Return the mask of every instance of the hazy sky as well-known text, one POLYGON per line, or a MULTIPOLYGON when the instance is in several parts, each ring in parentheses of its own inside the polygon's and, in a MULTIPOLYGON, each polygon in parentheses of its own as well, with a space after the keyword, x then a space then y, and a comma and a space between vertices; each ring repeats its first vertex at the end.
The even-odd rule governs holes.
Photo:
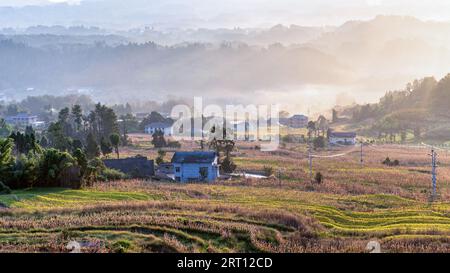
MULTIPOLYGON (((251 27, 268 26, 279 23, 286 24, 321 25, 331 24, 336 25, 352 19, 368 19, 380 14, 389 15, 410 15, 423 19, 450 21, 450 1, 446 0, 316 0, 125 0, 7 0, 0 0, 0 6, 47 5, 58 2, 66 2, 75 5, 68 9, 76 10, 78 14, 89 13, 95 10, 101 13, 96 21, 91 22, 106 25, 109 15, 112 23, 118 23, 119 13, 124 16, 135 19, 133 27, 145 20, 139 20, 135 18, 154 18, 157 22, 162 20, 158 18, 166 18, 166 25, 168 21, 179 23, 189 21, 189 26, 208 27, 251 27)), ((67 21, 55 18, 55 23, 70 24, 72 19, 74 23, 91 23, 84 18, 67 18, 67 21)), ((49 21, 43 20, 43 24, 49 21)))

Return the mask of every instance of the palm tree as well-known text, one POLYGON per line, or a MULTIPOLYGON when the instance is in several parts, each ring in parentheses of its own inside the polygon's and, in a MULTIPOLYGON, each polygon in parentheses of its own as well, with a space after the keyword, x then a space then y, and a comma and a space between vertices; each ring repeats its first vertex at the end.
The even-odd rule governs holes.
POLYGON ((316 123, 313 121, 309 121, 307 126, 308 132, 308 139, 311 140, 312 134, 314 132, 316 132, 316 123))

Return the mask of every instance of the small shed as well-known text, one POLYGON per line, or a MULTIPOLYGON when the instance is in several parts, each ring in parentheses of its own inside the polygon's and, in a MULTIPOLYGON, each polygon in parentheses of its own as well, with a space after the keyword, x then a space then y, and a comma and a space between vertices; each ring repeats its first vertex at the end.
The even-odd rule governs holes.
POLYGON ((176 152, 173 157, 171 162, 172 162, 174 170, 174 176, 176 181, 185 183, 188 182, 213 182, 220 176, 219 174, 218 155, 214 152, 209 152, 200 151, 196 152, 176 152))
POLYGON ((142 156, 138 156, 130 158, 122 159, 108 159, 102 160, 107 168, 118 170, 134 177, 139 177, 144 178, 153 176, 155 174, 154 167, 154 161, 142 156))

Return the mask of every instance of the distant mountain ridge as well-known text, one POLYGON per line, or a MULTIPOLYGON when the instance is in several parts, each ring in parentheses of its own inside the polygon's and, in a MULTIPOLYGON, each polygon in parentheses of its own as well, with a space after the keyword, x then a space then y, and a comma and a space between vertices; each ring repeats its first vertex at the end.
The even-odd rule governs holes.
POLYGON ((237 95, 250 98, 257 92, 266 91, 276 94, 283 91, 300 93, 324 87, 331 90, 328 98, 343 90, 360 100, 370 96, 374 99, 386 90, 401 88, 409 79, 427 76, 443 77, 450 69, 450 23, 426 22, 411 17, 389 16, 379 16, 371 20, 349 22, 337 27, 307 27, 292 25, 288 27, 279 25, 266 29, 173 29, 169 31, 161 31, 156 28, 147 28, 118 31, 80 26, 71 28, 39 26, 23 30, 4 30, 0 38, 0 93, 8 94, 29 88, 58 92, 68 89, 90 90, 108 98, 121 96, 122 92, 138 97, 144 94, 151 98, 164 95, 205 94, 214 97, 237 95))

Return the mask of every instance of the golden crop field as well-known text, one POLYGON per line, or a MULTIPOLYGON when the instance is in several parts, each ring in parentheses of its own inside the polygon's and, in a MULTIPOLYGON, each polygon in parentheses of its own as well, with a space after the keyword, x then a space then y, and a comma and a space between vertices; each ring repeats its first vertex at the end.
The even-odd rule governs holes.
MULTIPOLYGON (((438 187, 439 199, 433 203, 428 202, 431 186, 429 150, 402 146, 382 146, 364 147, 364 166, 360 166, 360 149, 342 148, 332 151, 315 151, 316 154, 327 155, 339 153, 349 153, 342 157, 313 159, 313 171, 323 173, 324 181, 320 184, 310 182, 306 147, 301 145, 288 145, 282 149, 268 153, 257 150, 254 143, 239 144, 234 156, 240 171, 261 171, 268 167, 272 167, 277 177, 262 180, 254 179, 240 179, 220 181, 214 184, 183 184, 133 180, 97 183, 93 188, 80 190, 58 189, 33 189, 16 191, 11 195, 0 196, 0 252, 67 252, 66 245, 73 240, 83 243, 83 251, 90 252, 346 252, 364 252, 368 241, 379 240, 383 252, 450 252, 450 199, 448 166, 450 159, 445 152, 440 152, 438 175, 438 187), (389 167, 380 163, 387 157, 399 160, 401 166, 389 167)), ((157 152, 149 148, 134 148, 124 152, 130 154, 137 153, 151 157, 157 152)))

